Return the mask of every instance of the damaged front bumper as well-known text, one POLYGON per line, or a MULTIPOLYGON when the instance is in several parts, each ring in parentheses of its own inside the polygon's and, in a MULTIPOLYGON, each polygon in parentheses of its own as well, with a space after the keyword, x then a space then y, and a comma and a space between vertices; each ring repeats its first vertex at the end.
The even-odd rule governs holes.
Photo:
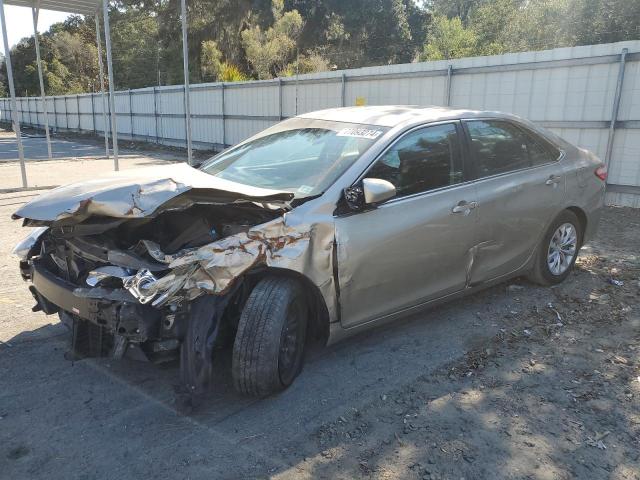
POLYGON ((171 325, 175 317, 175 313, 161 315, 160 311, 150 306, 139 303, 129 292, 106 289, 87 289, 79 288, 71 283, 52 274, 37 260, 31 261, 30 276, 32 284, 29 288, 37 302, 36 310, 41 310, 47 314, 54 314, 62 311, 78 317, 106 330, 110 333, 120 335, 129 341, 142 342, 159 337, 161 321, 161 317, 165 317, 165 325, 170 325, 167 317, 171 319, 171 325))

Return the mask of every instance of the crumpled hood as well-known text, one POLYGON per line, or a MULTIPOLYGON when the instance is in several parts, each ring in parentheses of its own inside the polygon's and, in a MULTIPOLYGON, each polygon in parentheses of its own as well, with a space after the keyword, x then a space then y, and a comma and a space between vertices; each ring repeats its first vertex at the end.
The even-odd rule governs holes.
POLYGON ((151 216, 162 206, 169 208, 185 208, 198 202, 229 203, 248 201, 262 204, 267 208, 282 208, 282 203, 293 199, 293 193, 249 186, 222 179, 193 168, 183 162, 164 166, 152 167, 115 172, 94 180, 72 184, 54 189, 38 197, 20 208, 12 215, 13 219, 23 218, 43 222, 51 222, 67 220, 79 222, 93 215, 117 218, 139 218, 151 216), (272 201, 280 205, 269 205, 272 201))

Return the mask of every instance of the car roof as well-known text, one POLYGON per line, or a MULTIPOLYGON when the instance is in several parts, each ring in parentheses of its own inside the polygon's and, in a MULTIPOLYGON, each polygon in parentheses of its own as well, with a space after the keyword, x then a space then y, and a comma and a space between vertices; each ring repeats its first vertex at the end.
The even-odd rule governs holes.
POLYGON ((507 119, 519 119, 516 116, 500 112, 490 111, 482 111, 466 109, 457 109, 439 106, 384 105, 383 105, 381 106, 362 106, 335 108, 315 111, 299 115, 300 118, 306 118, 381 126, 392 127, 402 124, 421 123, 455 119, 489 117, 501 117, 507 119))

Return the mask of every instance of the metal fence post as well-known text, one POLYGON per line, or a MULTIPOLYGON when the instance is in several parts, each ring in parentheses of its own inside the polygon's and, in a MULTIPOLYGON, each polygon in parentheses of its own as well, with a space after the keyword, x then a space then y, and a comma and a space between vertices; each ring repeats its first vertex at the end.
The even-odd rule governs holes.
POLYGON ((95 118, 95 112, 94 97, 94 93, 92 93, 91 96, 91 110, 92 124, 94 135, 97 135, 97 132, 95 118))
POLYGON ((451 96, 451 92, 452 76, 453 70, 452 65, 448 65, 446 74, 445 97, 445 106, 450 106, 451 96))
POLYGON ((279 104, 278 109, 278 115, 280 120, 284 119, 283 118, 283 85, 282 78, 278 76, 278 100, 279 104))
POLYGON ((57 124, 57 114, 56 101, 56 97, 54 96, 52 97, 53 101, 53 105, 54 123, 54 128, 57 132, 58 125, 57 124))
POLYGON ((608 169, 611 161, 612 153, 615 135, 615 131, 619 108, 621 97, 625 71, 626 57, 629 49, 625 48, 621 51, 619 68, 617 81, 609 129, 607 143, 605 158, 605 164, 608 169))
POLYGON ((78 130, 80 133, 81 129, 81 115, 80 108, 79 95, 76 95, 77 117, 78 115, 78 130))
POLYGON ((222 149, 226 148, 226 136, 225 113, 225 87, 224 83, 225 82, 221 83, 221 104, 222 132, 222 149))
POLYGON ((6 26, 5 16, 4 1, 0 0, 0 27, 2 31, 3 42, 5 57, 5 65, 9 87, 12 113, 12 121, 15 133, 21 172, 22 185, 24 188, 28 187, 25 162, 24 153, 20 128, 20 119, 17 110, 16 96, 11 59, 11 55, 6 26))
POLYGON ((38 0, 38 8, 32 8, 32 15, 34 31, 34 40, 36 52, 36 59, 38 67, 38 76, 42 103, 45 134, 47 143, 48 159, 52 161, 52 151, 50 134, 49 129, 49 123, 47 103, 43 77, 42 64, 39 45, 39 35, 37 27, 38 21, 40 0, 38 0))
POLYGON ((181 0, 181 16, 182 38, 183 67, 184 81, 184 99, 185 121, 185 131, 188 161, 189 166, 193 164, 192 151, 192 141, 190 95, 189 61, 188 55, 187 22, 187 13, 186 0, 181 0))
POLYGON ((342 72, 341 79, 341 106, 344 107, 346 106, 346 83, 347 79, 345 74, 343 73, 342 72))
POLYGON ((69 130, 68 110, 68 108, 67 96, 66 95, 62 98, 64 98, 65 114, 65 129, 68 130, 69 130))
POLYGON ((132 98, 131 89, 128 90, 129 106, 130 127, 130 133, 132 140, 134 137, 134 122, 133 115, 132 98))
POLYGON ((156 144, 160 143, 159 142, 158 125, 159 118, 157 106, 157 88, 153 86, 153 92, 154 110, 155 130, 156 144))
POLYGON ((98 55, 99 77, 101 90, 102 108, 103 128, 105 148, 105 153, 107 160, 109 157, 108 125, 107 116, 107 102, 105 94, 103 59, 101 42, 100 37, 100 24, 98 11, 96 11, 95 19, 97 51, 98 55))
POLYGON ((115 103, 115 97, 114 93, 115 89, 115 85, 113 69, 111 42, 110 26, 109 19, 109 0, 103 0, 103 17, 105 36, 105 42, 107 58, 107 62, 109 85, 109 107, 111 124, 112 147, 114 166, 114 170, 119 171, 118 144, 118 138, 117 115, 115 103))

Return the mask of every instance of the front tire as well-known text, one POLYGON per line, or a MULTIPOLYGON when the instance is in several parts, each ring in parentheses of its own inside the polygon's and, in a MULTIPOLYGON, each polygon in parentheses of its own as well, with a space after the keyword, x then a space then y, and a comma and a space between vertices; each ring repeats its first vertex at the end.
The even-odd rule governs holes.
POLYGON ((577 216, 569 210, 565 210, 553 221, 544 236, 537 250, 533 268, 528 277, 534 282, 546 286, 558 284, 565 280, 573 267, 582 244, 583 234, 583 229, 577 216))
POLYGON ((263 397, 283 390, 289 386, 301 371, 302 366, 308 314, 308 310, 304 293, 299 283, 292 278, 272 276, 263 279, 255 286, 248 298, 240 318, 234 344, 232 360, 232 375, 235 388, 241 393, 253 396, 263 397))

